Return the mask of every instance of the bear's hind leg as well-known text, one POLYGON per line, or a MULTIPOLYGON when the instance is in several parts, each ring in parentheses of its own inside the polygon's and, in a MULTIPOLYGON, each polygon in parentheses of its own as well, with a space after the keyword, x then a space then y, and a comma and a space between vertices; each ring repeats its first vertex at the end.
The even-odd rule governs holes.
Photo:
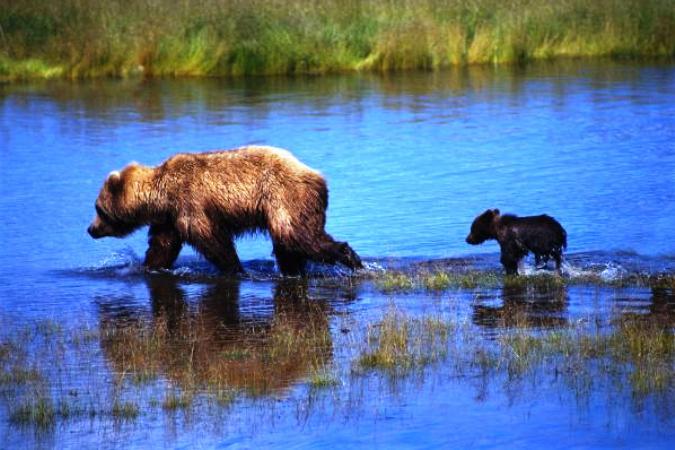
POLYGON ((183 242, 178 231, 173 225, 166 224, 154 225, 150 226, 149 233, 148 248, 145 255, 144 266, 151 270, 163 269, 167 269, 171 268, 181 250, 183 242))
POLYGON ((556 271, 559 275, 561 272, 562 252, 562 251, 563 250, 559 248, 552 251, 551 254, 555 262, 556 271))
POLYGON ((328 252, 334 255, 335 259, 339 262, 353 270, 358 269, 362 269, 363 265, 361 260, 357 253, 351 248, 347 242, 339 242, 333 241, 328 247, 328 252))
POLYGON ((306 259, 301 252, 293 251, 280 244, 274 243, 274 253, 277 263, 279 269, 282 274, 288 276, 298 276, 304 274, 306 263, 306 259))
POLYGON ((280 207, 268 214, 268 229, 275 245, 283 248, 287 253, 300 255, 306 259, 310 259, 319 262, 329 264, 341 263, 353 270, 363 268, 361 260, 354 250, 345 242, 337 242, 324 230, 325 220, 325 203, 310 211, 300 214, 280 207))
POLYGON ((544 269, 546 268, 548 264, 549 256, 548 254, 541 254, 535 253, 535 269, 544 269), (543 265, 540 264, 543 262, 543 265))

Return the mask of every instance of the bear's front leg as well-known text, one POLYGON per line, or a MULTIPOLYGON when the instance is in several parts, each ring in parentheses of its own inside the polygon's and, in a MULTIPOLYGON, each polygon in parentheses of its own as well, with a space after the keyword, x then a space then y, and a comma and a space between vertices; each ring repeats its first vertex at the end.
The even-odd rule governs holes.
POLYGON ((242 265, 237 255, 233 239, 231 237, 219 236, 219 237, 206 240, 200 240, 194 243, 195 248, 209 261, 218 267, 221 272, 228 275, 235 275, 245 273, 242 265))
POLYGON ((151 225, 149 231, 149 238, 148 242, 149 246, 146 252, 145 257, 144 266, 151 270, 164 269, 170 269, 177 258, 183 243, 179 233, 173 225, 169 224, 162 224, 160 225, 151 225))
POLYGON ((526 254, 515 242, 509 242, 501 243, 500 241, 501 256, 500 260, 504 268, 507 275, 518 275, 518 263, 526 254))

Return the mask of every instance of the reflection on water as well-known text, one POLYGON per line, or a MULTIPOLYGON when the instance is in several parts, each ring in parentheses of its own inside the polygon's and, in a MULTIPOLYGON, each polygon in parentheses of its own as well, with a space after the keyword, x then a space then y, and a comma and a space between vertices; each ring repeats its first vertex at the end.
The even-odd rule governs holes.
POLYGON ((306 281, 296 280, 281 280, 274 288, 273 313, 269 317, 249 316, 241 313, 239 305, 239 282, 235 280, 222 280, 209 285, 194 305, 188 304, 184 290, 178 285, 175 276, 150 276, 148 280, 152 310, 151 319, 133 309, 119 308, 106 311, 105 304, 101 305, 102 348, 112 364, 115 373, 124 373, 139 378, 166 376, 185 390, 208 388, 240 390, 256 394, 270 393, 285 388, 322 368, 330 360, 332 345, 325 302, 309 300, 306 281))
POLYGON ((494 327, 517 328, 525 327, 546 328, 563 327, 569 323, 569 319, 565 313, 568 302, 567 289, 563 286, 543 286, 522 284, 524 285, 506 285, 501 288, 501 301, 499 306, 483 305, 483 295, 474 302, 474 308, 472 316, 473 323, 481 326, 490 328, 494 327))

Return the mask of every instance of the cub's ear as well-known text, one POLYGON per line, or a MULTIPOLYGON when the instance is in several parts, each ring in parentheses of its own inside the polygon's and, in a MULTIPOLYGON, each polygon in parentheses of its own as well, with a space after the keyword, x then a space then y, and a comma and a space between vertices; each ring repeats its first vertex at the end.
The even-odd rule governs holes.
POLYGON ((111 192, 115 193, 120 191, 122 187, 122 179, 120 171, 112 171, 108 176, 106 183, 111 192))
POLYGON ((494 215, 498 215, 500 214, 500 210, 498 209, 493 209, 493 213, 494 215))

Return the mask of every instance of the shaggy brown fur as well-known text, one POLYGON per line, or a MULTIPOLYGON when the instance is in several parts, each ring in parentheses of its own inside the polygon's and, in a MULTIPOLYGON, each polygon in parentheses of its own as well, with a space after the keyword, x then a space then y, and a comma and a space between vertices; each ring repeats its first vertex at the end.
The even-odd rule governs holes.
POLYGON ((149 225, 149 245, 144 264, 151 269, 168 268, 174 263, 185 241, 225 273, 238 273, 243 271, 234 247, 234 238, 246 232, 268 231, 272 239, 274 251, 280 271, 289 275, 302 274, 307 260, 329 263, 341 263, 352 269, 362 268, 361 260, 346 242, 337 242, 324 231, 328 192, 325 180, 321 175, 303 164, 285 150, 271 147, 251 146, 232 150, 193 154, 177 154, 155 168, 147 167, 132 163, 121 171, 111 173, 106 180, 96 202, 97 215, 87 231, 94 239, 107 236, 122 237, 145 225, 149 225))

